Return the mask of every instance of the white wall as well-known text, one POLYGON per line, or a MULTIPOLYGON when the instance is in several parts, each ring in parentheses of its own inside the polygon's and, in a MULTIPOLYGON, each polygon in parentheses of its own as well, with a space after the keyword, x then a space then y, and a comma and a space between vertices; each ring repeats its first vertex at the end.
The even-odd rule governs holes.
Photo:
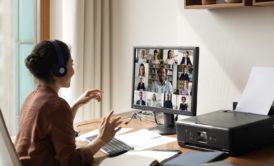
POLYGON ((115 88, 114 91, 113 107, 118 111, 130 111, 132 76, 133 50, 133 46, 200 46, 200 52, 199 79, 198 92, 198 108, 197 113, 200 114, 220 109, 232 109, 232 101, 238 101, 244 88, 252 66, 269 66, 274 67, 274 47, 272 46, 274 42, 274 12, 273 7, 251 7, 230 9, 204 10, 188 10, 184 9, 184 0, 116 0, 112 2, 113 8, 112 14, 113 20, 113 40, 114 44, 113 49, 114 62, 113 67, 114 80, 113 84, 115 88))
MULTIPOLYGON (((113 79, 113 108, 118 112, 130 111, 132 78, 133 46, 200 46, 200 52, 199 79, 198 92, 198 107, 197 113, 200 114, 220 109, 231 109, 233 101, 238 101, 244 88, 250 72, 251 67, 255 65, 262 66, 269 66, 274 67, 274 47, 272 46, 274 42, 274 12, 273 7, 250 7, 230 9, 224 9, 208 10, 204 9, 198 10, 188 10, 184 9, 184 0, 111 0, 112 6, 112 21, 113 61, 112 69, 113 79)), ((51 37, 56 38, 61 38, 60 25, 62 21, 60 8, 61 2, 57 1, 51 1, 51 37)))

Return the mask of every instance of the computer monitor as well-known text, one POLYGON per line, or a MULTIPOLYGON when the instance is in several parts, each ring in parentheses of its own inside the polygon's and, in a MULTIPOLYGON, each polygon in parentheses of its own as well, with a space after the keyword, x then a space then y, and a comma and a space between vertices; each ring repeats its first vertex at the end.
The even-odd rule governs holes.
POLYGON ((176 132, 175 125, 175 120, 178 114, 180 115, 195 116, 196 114, 197 93, 198 75, 199 47, 134 47, 133 70, 132 94, 131 107, 135 109, 147 110, 155 112, 155 113, 160 112, 164 113, 164 125, 159 125, 153 129, 162 134, 172 134, 176 132))

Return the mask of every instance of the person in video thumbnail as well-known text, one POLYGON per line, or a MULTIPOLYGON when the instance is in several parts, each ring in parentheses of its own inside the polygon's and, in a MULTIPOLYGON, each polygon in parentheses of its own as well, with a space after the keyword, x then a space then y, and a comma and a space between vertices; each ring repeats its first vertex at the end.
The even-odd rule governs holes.
POLYGON ((142 62, 139 66, 138 76, 141 77, 145 77, 145 66, 142 62))
POLYGON ((160 107, 160 105, 157 100, 156 95, 157 94, 153 93, 150 105, 152 107, 160 107))
POLYGON ((143 77, 139 77, 140 80, 137 87, 137 90, 141 90, 145 91, 146 90, 145 85, 145 83, 143 81, 143 77))
POLYGON ((158 71, 158 78, 159 80, 153 82, 152 86, 152 90, 153 92, 162 93, 171 93, 172 91, 172 86, 170 82, 166 80, 166 69, 162 66, 161 66, 158 71))
POLYGON ((164 103, 164 107, 167 108, 171 108, 172 110, 173 106, 171 99, 171 94, 167 94, 167 98, 164 103))
POLYGON ((160 60, 158 58, 158 51, 156 48, 153 52, 153 54, 151 62, 153 64, 160 64, 160 60))
POLYGON ((189 51, 185 51, 184 53, 184 57, 182 59, 180 64, 185 65, 192 66, 192 63, 189 57, 189 51))
POLYGON ((147 61, 146 56, 145 58, 146 50, 145 49, 141 49, 140 52, 138 62, 141 63, 146 63, 147 61))
POLYGON ((182 95, 189 95, 188 88, 188 81, 184 81, 182 89, 179 90, 179 94, 182 95))
POLYGON ((178 109, 183 110, 187 110, 188 108, 188 104, 186 102, 186 98, 187 97, 183 96, 181 98, 182 103, 180 104, 180 108, 178 109))
POLYGON ((146 103, 143 99, 143 91, 139 91, 139 100, 137 100, 136 104, 139 105, 146 105, 146 103))
POLYGON ((189 76, 187 72, 186 66, 183 67, 183 72, 180 77, 179 80, 188 81, 190 80, 189 76))
POLYGON ((167 55, 166 64, 172 65, 173 64, 177 64, 177 62, 174 58, 174 54, 173 50, 168 50, 167 55))

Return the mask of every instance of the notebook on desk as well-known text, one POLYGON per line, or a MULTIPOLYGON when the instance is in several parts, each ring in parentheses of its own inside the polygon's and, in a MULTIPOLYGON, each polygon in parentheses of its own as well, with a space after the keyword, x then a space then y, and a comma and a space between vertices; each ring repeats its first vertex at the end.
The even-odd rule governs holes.
POLYGON ((205 163, 222 159, 227 155, 223 152, 219 151, 194 151, 194 150, 180 155, 164 163, 163 166, 199 166, 205 163))
POLYGON ((99 166, 129 166, 127 165, 134 166, 154 166, 158 165, 171 158, 177 156, 175 155, 179 154, 179 151, 163 151, 146 150, 142 151, 130 151, 121 155, 115 157, 107 158, 102 161, 99 166))

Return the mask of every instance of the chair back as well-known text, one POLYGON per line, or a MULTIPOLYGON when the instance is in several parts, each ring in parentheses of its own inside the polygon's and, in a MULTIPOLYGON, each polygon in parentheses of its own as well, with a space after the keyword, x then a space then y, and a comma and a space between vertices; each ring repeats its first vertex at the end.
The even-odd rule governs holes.
POLYGON ((3 115, 0 108, 0 166, 21 166, 21 164, 17 153, 16 152, 14 145, 11 140, 10 136, 5 123, 3 115))

